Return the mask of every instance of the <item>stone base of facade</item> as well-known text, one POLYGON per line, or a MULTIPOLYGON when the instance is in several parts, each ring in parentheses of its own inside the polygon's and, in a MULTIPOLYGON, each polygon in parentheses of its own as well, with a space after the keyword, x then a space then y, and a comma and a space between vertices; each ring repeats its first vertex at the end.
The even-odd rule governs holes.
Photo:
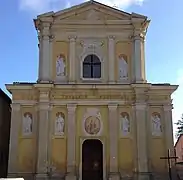
MULTIPOLYGON (((48 177, 48 175, 46 174, 36 174, 26 173, 8 173, 8 178, 24 178, 24 180, 78 180, 81 179, 77 176, 72 174, 63 175, 65 174, 53 174, 52 177, 48 177)), ((127 176, 122 176, 119 174, 115 173, 111 173, 108 177, 108 178, 102 180, 169 180, 169 178, 168 173, 137 173, 132 175, 131 177, 127 176)), ((178 180, 174 173, 172 171, 172 179, 177 180, 178 180)))
POLYGON ((35 180, 49 180, 49 178, 47 174, 36 174, 35 176, 35 180))
POLYGON ((71 174, 67 174, 65 178, 65 180, 77 180, 78 179, 76 175, 71 174))
POLYGON ((109 180, 120 180, 120 176, 119 173, 111 173, 109 176, 109 180))
POLYGON ((149 173, 139 173, 137 177, 137 180, 150 180, 151 178, 151 174, 149 173))
POLYGON ((24 178, 24 180, 34 180, 35 178, 34 179, 34 174, 30 173, 8 173, 7 178, 24 178))
POLYGON ((17 178, 17 173, 8 173, 7 178, 17 178))

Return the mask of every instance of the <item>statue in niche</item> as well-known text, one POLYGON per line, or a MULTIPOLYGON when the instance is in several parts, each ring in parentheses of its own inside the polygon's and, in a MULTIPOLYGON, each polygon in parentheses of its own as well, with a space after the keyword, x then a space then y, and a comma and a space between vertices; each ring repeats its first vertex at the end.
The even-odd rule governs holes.
POLYGON ((60 112, 58 114, 57 112, 55 123, 55 135, 64 135, 64 131, 65 121, 64 114, 60 112))
POLYGON ((119 58, 119 78, 122 79, 127 79, 128 75, 128 66, 127 62, 124 58, 123 55, 120 55, 119 58))
POLYGON ((129 134, 130 130, 130 124, 129 117, 128 113, 124 112, 125 113, 121 113, 120 118, 121 126, 121 130, 123 136, 124 134, 124 136, 129 134))
POLYGON ((23 127, 22 132, 23 130, 23 135, 30 135, 32 132, 32 114, 27 112, 27 113, 24 114, 23 119, 23 127))
POLYGON ((162 130, 161 122, 160 115, 156 113, 157 114, 153 114, 151 117, 152 125, 152 135, 157 136, 159 136, 161 134, 162 130))
POLYGON ((61 77, 65 76, 65 66, 66 68, 65 64, 65 60, 63 56, 61 55, 60 54, 57 58, 56 65, 56 74, 59 78, 61 75, 61 77))

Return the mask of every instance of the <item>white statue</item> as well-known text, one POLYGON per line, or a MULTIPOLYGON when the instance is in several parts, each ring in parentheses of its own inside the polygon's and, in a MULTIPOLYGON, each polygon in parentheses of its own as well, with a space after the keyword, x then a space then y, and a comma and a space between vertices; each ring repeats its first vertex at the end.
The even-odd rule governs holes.
POLYGON ((59 56, 58 57, 58 58, 56 62, 56 75, 59 76, 65 76, 65 66, 64 59, 61 55, 59 56))
POLYGON ((157 114, 151 117, 152 123, 152 134, 156 136, 160 135, 162 131, 161 124, 161 119, 160 118, 157 114))
POLYGON ((121 127, 122 133, 123 135, 127 135, 130 131, 130 122, 126 114, 123 118, 121 115, 121 127))
POLYGON ((119 78, 122 79, 126 79, 128 76, 128 64, 127 63, 121 55, 119 58, 119 78))
POLYGON ((55 124, 55 135, 64 135, 64 127, 65 123, 64 119, 60 113, 56 119, 55 124))
POLYGON ((24 135, 28 135, 32 133, 32 119, 29 114, 25 114, 23 118, 23 133, 24 135))

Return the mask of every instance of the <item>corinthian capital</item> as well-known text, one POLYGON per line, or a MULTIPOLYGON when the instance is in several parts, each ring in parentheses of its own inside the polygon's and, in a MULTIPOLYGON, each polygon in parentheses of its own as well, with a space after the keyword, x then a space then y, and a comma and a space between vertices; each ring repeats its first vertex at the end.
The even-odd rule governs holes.
POLYGON ((20 104, 16 103, 12 103, 11 105, 12 111, 19 111, 20 109, 20 104))
POLYGON ((77 37, 76 35, 69 35, 68 38, 70 42, 75 42, 77 37))
POLYGON ((74 113, 76 109, 77 105, 78 104, 67 104, 68 113, 74 113))
POLYGON ((54 39, 56 37, 54 35, 50 35, 50 38, 49 39, 51 43, 54 39))
POLYGON ((145 39, 145 33, 144 33, 140 31, 134 31, 132 38, 132 39, 136 40, 140 40, 144 41, 145 39))
POLYGON ((111 111, 116 111, 118 106, 118 104, 116 103, 114 104, 108 104, 108 109, 111 111))
POLYGON ((113 40, 115 39, 115 36, 113 35, 108 35, 108 39, 113 40))

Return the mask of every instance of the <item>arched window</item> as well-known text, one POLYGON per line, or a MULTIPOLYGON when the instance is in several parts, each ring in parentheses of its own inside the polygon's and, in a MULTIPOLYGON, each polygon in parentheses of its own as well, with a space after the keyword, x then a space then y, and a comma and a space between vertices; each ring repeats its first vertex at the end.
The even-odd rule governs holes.
POLYGON ((95 55, 91 54, 92 55, 89 55, 84 59, 83 64, 83 78, 101 78, 101 63, 99 58, 95 55))

